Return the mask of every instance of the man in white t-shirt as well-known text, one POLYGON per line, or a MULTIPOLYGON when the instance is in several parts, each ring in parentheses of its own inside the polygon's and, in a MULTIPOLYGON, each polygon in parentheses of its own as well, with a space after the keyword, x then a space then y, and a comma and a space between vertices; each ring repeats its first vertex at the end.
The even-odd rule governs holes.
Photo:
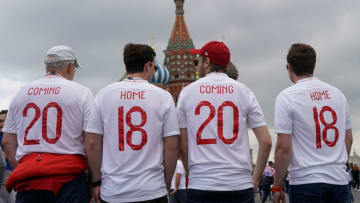
POLYGON ((254 195, 253 188, 258 186, 271 149, 271 140, 262 111, 252 91, 243 84, 232 79, 226 75, 226 68, 230 60, 230 51, 223 42, 211 41, 198 50, 194 49, 189 53, 199 55, 197 67, 200 75, 206 75, 183 89, 180 94, 177 106, 179 124, 181 136, 180 137, 181 153, 184 166, 189 169, 188 203, 200 202, 254 202, 254 195), (259 143, 259 151, 256 166, 252 177, 248 128, 252 128, 259 143))
POLYGON ((84 171, 86 168, 83 131, 86 127, 93 100, 92 92, 87 88, 72 81, 76 70, 79 66, 73 50, 66 46, 55 46, 48 50, 45 59, 46 70, 47 74, 39 79, 29 83, 21 88, 11 102, 3 129, 4 135, 2 143, 8 159, 14 169, 7 180, 6 187, 9 192, 14 187, 17 191, 16 202, 20 203, 33 202, 89 202, 90 196, 84 171))
POLYGON ((149 45, 128 43, 124 48, 123 57, 128 77, 122 81, 111 84, 100 90, 96 97, 87 129, 86 138, 86 145, 89 167, 91 173, 95 199, 101 198, 101 202, 137 202, 160 203, 167 202, 167 193, 170 189, 171 179, 176 166, 178 151, 178 140, 179 130, 176 115, 175 105, 170 93, 149 83, 155 71, 154 59, 156 54, 149 45))
POLYGON ((275 129, 278 135, 275 153, 275 167, 276 169, 273 189, 275 201, 280 203, 279 199, 283 197, 282 185, 287 169, 289 170, 289 174, 290 188, 289 195, 291 203, 317 203, 321 202, 344 203, 349 201, 349 197, 347 185, 346 163, 352 144, 352 134, 349 108, 345 97, 339 89, 324 82, 313 76, 316 59, 316 54, 314 49, 309 45, 296 43, 292 45, 287 56, 287 68, 290 79, 295 84, 282 91, 277 97, 275 107, 275 129))
POLYGON ((169 199, 170 203, 186 203, 187 198, 186 179, 186 175, 184 167, 180 158, 180 156, 177 162, 176 169, 172 179, 171 186, 171 191, 169 194, 169 199))

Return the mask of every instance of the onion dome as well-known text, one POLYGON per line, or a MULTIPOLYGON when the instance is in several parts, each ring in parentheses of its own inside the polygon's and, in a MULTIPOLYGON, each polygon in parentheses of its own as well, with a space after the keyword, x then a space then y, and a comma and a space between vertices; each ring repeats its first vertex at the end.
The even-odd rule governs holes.
MULTIPOLYGON (((169 73, 165 66, 160 63, 159 62, 155 57, 155 66, 157 67, 157 71, 154 74, 151 80, 151 83, 159 84, 163 84, 166 85, 168 83, 169 79, 169 73)), ((126 71, 121 77, 119 80, 120 81, 124 80, 127 76, 127 75, 126 71)))
POLYGON ((169 73, 165 66, 158 62, 157 58, 155 58, 155 66, 157 67, 157 71, 154 74, 151 80, 151 83, 155 83, 166 84, 164 85, 168 84, 169 78, 169 73))

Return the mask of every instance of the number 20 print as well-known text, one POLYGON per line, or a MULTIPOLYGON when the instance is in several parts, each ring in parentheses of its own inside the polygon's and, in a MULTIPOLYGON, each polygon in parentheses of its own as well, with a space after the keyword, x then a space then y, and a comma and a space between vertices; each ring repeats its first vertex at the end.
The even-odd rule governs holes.
MULTIPOLYGON (((231 144, 236 140, 238 136, 239 126, 239 111, 236 105, 231 101, 225 101, 218 107, 217 114, 217 130, 219 138, 226 144, 231 144), (233 130, 233 137, 229 139, 225 138, 223 134, 223 111, 224 107, 231 107, 233 110, 233 125, 234 123, 233 130)), ((201 125, 198 130, 196 134, 196 137, 197 145, 212 144, 216 144, 217 142, 215 138, 203 139, 201 136, 204 129, 211 121, 215 116, 216 112, 215 107, 208 101, 201 101, 196 107, 195 111, 195 115, 199 115, 201 107, 207 107, 210 109, 210 113, 208 117, 201 125)))

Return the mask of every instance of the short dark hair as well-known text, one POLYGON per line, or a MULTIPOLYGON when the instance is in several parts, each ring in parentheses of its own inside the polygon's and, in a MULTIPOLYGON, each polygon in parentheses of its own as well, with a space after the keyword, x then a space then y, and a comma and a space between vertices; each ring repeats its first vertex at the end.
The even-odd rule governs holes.
POLYGON ((227 70, 227 68, 225 67, 223 67, 219 65, 215 64, 210 61, 210 72, 224 72, 224 74, 227 70))
POLYGON ((310 45, 299 43, 294 43, 290 48, 287 57, 287 61, 292 67, 296 75, 300 76, 303 75, 313 74, 315 68, 316 58, 316 53, 314 49, 310 45))
POLYGON ((0 113, 0 115, 5 114, 9 113, 8 112, 8 110, 1 110, 0 113))
MULTIPOLYGON (((212 62, 211 63, 211 59, 209 57, 210 61, 210 71, 208 72, 225 72, 227 71, 227 67, 223 67, 212 62)), ((199 58, 202 62, 205 62, 206 56, 200 55, 199 58)))
POLYGON ((150 45, 129 43, 125 45, 123 53, 123 57, 127 73, 134 73, 143 72, 144 70, 144 66, 148 61, 153 62, 156 55, 155 51, 149 46, 150 45))

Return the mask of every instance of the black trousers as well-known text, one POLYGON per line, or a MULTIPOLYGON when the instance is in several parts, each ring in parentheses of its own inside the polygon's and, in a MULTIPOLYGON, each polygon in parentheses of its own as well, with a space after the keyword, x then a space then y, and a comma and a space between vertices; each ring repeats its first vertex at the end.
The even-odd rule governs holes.
POLYGON ((81 173, 77 178, 70 182, 64 184, 57 195, 54 195, 53 192, 46 190, 33 190, 16 193, 16 203, 73 203, 90 203, 90 195, 88 186, 86 181, 86 177, 85 173, 81 173))
POLYGON ((209 191, 192 189, 188 189, 187 199, 187 203, 255 203, 254 196, 254 192, 253 188, 249 188, 249 189, 233 191, 209 191))

